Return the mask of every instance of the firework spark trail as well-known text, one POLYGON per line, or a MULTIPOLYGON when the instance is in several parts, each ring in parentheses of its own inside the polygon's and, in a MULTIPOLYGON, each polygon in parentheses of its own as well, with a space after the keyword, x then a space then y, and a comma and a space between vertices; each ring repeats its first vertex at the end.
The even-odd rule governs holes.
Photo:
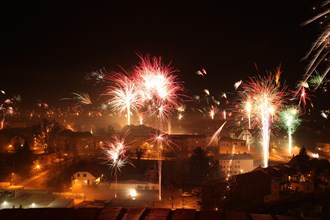
POLYGON ((91 105, 92 103, 91 99, 88 93, 84 93, 72 92, 74 93, 70 93, 74 96, 71 98, 61 98, 61 100, 72 100, 76 101, 74 108, 75 107, 80 107, 84 105, 91 105))
MULTIPOLYGON (((250 78, 250 80, 242 85, 242 90, 241 94, 242 100, 242 104, 246 110, 246 103, 250 102, 251 104, 250 118, 254 120, 254 126, 258 126, 261 130, 263 151, 263 159, 264 167, 268 166, 269 151, 269 147, 270 131, 272 122, 276 120, 276 115, 277 111, 281 109, 283 101, 285 97, 285 93, 279 87, 280 83, 276 84, 276 80, 275 80, 273 75, 269 75, 268 77, 264 77, 250 78)), ((250 126, 252 127, 252 123, 250 126)))
POLYGON ((280 112, 281 123, 282 127, 286 128, 288 133, 288 155, 292 155, 292 135, 295 131, 296 129, 299 125, 301 121, 301 119, 299 119, 299 109, 296 107, 290 106, 292 107, 287 107, 287 108, 280 112))
MULTIPOLYGON (((163 65, 161 57, 151 57, 148 55, 145 56, 140 56, 140 64, 134 67, 135 74, 134 81, 137 82, 142 100, 147 107, 147 112, 146 112, 149 116, 156 116, 158 123, 159 129, 162 130, 163 124, 171 113, 175 109, 179 106, 178 101, 178 95, 183 89, 182 85, 177 79, 177 75, 173 74, 176 72, 170 65, 163 65)), ((159 192, 159 200, 161 200, 161 171, 162 163, 161 159, 158 160, 159 192)), ((162 150, 159 150, 159 157, 161 158, 162 150)), ((160 143, 159 147, 162 145, 160 143)))
POLYGON ((113 110, 121 114, 126 112, 127 116, 127 125, 131 125, 131 111, 137 112, 138 108, 142 106, 142 102, 139 98, 140 92, 137 87, 133 80, 132 80, 125 75, 126 74, 113 72, 104 78, 113 83, 106 91, 105 95, 110 96, 110 98, 108 101, 113 110))
POLYGON ((219 128, 212 136, 209 143, 208 142, 207 146, 211 146, 210 145, 217 137, 219 137, 219 135, 220 133, 227 121, 225 121, 219 128))
POLYGON ((212 105, 209 113, 209 114, 212 120, 214 120, 214 117, 217 111, 217 109, 213 106, 212 105))
POLYGON ((88 105, 92 104, 91 98, 90 97, 88 93, 71 93, 75 96, 74 97, 73 99, 79 101, 77 102, 83 105, 88 105))
POLYGON ((223 119, 226 120, 227 119, 227 115, 226 110, 223 110, 222 115, 223 113, 223 119))
MULTIPOLYGON (((304 26, 313 23, 323 18, 325 19, 319 23, 322 25, 324 25, 324 29, 320 36, 317 39, 313 44, 311 48, 303 59, 305 60, 309 58, 310 57, 312 57, 307 67, 306 72, 305 71, 303 82, 307 82, 312 75, 315 70, 325 61, 325 70, 323 74, 322 75, 322 79, 324 79, 328 73, 330 69, 327 59, 329 54, 329 46, 330 38, 329 40, 330 32, 330 28, 328 16, 330 12, 330 9, 326 8, 330 4, 329 0, 326 1, 324 1, 321 5, 322 9, 324 8, 325 10, 310 19, 306 21, 302 24, 304 26)), ((296 97, 302 87, 299 87, 295 95, 295 97, 296 97)), ((317 86, 313 89, 315 90, 319 87, 317 86)))
POLYGON ((263 99, 262 97, 262 102, 259 107, 260 109, 260 114, 262 126, 262 137, 263 153, 263 157, 264 167, 268 167, 269 149, 270 130, 269 107, 270 107, 269 104, 267 95, 264 95, 263 99))
POLYGON ((251 129, 251 108, 252 108, 250 100, 248 99, 245 105, 245 109, 247 113, 248 121, 248 128, 251 129))

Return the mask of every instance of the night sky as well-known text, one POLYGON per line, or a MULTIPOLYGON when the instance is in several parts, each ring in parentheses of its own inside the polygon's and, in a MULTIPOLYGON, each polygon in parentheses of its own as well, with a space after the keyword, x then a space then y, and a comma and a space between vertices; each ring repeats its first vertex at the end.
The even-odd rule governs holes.
POLYGON ((47 1, 37 4, 2 3, 0 15, 1 28, 0 69, 1 74, 0 89, 6 91, 8 96, 20 94, 24 102, 33 104, 40 100, 56 105, 62 97, 69 97, 72 92, 87 92, 97 94, 101 88, 95 88, 84 80, 86 74, 104 68, 109 71, 119 71, 120 67, 129 70, 140 61, 136 53, 162 56, 165 63, 171 62, 173 67, 178 70, 178 78, 183 81, 187 94, 201 94, 206 87, 213 94, 234 91, 233 84, 239 80, 247 80, 249 76, 255 76, 258 72, 262 75, 274 70, 280 65, 283 72, 281 77, 290 87, 294 87, 297 82, 302 79, 306 62, 301 60, 305 55, 320 31, 316 25, 300 26, 303 22, 314 16, 313 6, 318 6, 315 1, 301 0, 288 1, 279 0, 275 1, 247 1, 243 4, 236 1, 230 3, 197 1, 186 3, 130 4, 94 3, 86 4, 77 2, 62 4, 51 3, 47 1), (204 78, 195 73, 203 67, 208 73, 204 78))

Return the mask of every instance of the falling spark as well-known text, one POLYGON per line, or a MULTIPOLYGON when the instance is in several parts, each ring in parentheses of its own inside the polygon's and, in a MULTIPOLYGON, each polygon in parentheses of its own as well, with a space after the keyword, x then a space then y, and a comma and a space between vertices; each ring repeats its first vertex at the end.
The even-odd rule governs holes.
POLYGON ((204 74, 199 70, 195 73, 198 75, 204 76, 204 74))
POLYGON ((328 116, 330 112, 329 110, 322 110, 321 112, 321 116, 326 119, 328 119, 328 116))
POLYGON ((203 91, 208 95, 210 96, 210 93, 208 89, 204 89, 203 91))
POLYGON ((275 75, 275 79, 276 85, 278 85, 281 73, 281 70, 280 65, 276 70, 275 75))
POLYGON ((242 80, 238 81, 234 84, 235 91, 236 90, 237 90, 240 85, 242 84, 242 80))
POLYGON ((198 75, 199 75, 203 76, 207 74, 206 70, 203 68, 202 67, 200 71, 199 69, 196 73, 198 75))
POLYGON ((207 74, 206 70, 203 68, 201 68, 202 73, 205 75, 207 74))

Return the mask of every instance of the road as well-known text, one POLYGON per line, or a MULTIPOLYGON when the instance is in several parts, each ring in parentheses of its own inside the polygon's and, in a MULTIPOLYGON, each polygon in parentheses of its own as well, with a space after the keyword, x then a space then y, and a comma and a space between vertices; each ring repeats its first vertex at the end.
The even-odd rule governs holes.
POLYGON ((35 175, 28 179, 27 179, 20 183, 25 189, 45 189, 46 187, 45 183, 46 181, 47 175, 49 171, 50 170, 46 170, 44 171, 39 173, 35 175))
POLYGON ((99 201, 97 200, 108 201, 112 206, 123 207, 141 207, 164 208, 183 208, 200 209, 200 206, 196 203, 202 199, 195 196, 186 197, 182 197, 179 188, 172 191, 168 191, 163 188, 162 195, 162 201, 158 200, 158 190, 137 190, 137 195, 133 200, 129 195, 129 190, 133 187, 130 187, 128 183, 127 188, 117 189, 117 197, 115 197, 115 190, 110 188, 110 182, 104 182, 95 187, 84 187, 74 192, 84 193, 84 200, 87 201, 99 201))

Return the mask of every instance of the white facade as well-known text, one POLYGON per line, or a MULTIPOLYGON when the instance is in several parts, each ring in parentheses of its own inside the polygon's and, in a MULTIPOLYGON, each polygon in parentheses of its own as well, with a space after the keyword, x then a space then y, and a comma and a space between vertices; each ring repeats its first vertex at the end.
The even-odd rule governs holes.
POLYGON ((100 177, 96 177, 90 173, 89 172, 81 171, 73 174, 71 179, 72 181, 72 187, 75 188, 83 186, 90 186, 97 185, 100 181, 100 177))
POLYGON ((214 157, 219 161, 220 172, 223 174, 228 175, 236 175, 252 171, 254 169, 253 164, 253 159, 251 155, 247 154, 243 153, 245 154, 219 154, 214 157))
POLYGON ((238 136, 237 139, 245 140, 247 145, 250 146, 252 145, 250 144, 252 144, 254 140, 253 141, 253 137, 252 135, 248 129, 244 129, 238 136))

